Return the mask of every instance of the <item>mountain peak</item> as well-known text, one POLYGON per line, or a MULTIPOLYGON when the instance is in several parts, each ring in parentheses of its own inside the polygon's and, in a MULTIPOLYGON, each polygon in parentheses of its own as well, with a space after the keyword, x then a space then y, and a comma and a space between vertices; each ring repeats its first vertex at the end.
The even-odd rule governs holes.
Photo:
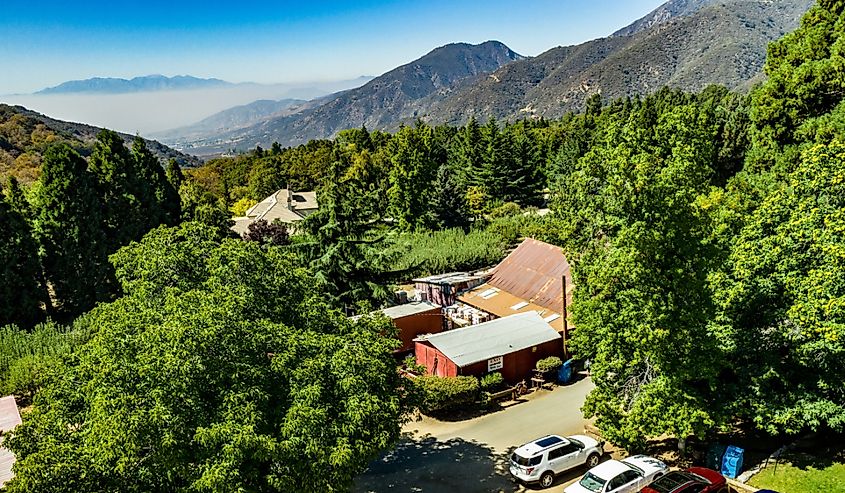
POLYGON ((665 23, 675 18, 693 14, 709 4, 714 3, 715 0, 670 0, 659 7, 642 18, 627 26, 613 33, 610 37, 626 36, 635 34, 642 31, 647 30, 657 25, 665 23))

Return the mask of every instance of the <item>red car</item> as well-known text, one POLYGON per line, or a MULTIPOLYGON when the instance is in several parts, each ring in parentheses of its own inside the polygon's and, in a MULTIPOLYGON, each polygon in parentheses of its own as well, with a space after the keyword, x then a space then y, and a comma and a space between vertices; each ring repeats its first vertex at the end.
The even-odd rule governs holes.
POLYGON ((641 490, 641 493, 729 493, 729 489, 725 478, 719 473, 710 469, 698 467, 692 467, 684 471, 676 471, 670 472, 656 480, 647 487, 641 490))

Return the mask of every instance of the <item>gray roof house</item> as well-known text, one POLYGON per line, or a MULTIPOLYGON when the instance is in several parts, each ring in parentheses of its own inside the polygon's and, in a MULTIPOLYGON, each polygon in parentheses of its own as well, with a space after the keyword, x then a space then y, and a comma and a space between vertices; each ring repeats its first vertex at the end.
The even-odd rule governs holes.
POLYGON ((244 217, 234 218, 233 230, 240 235, 246 232, 249 225, 257 220, 264 220, 270 223, 276 220, 289 224, 293 224, 302 220, 312 213, 318 210, 318 205, 316 192, 294 192, 282 188, 249 209, 244 217))

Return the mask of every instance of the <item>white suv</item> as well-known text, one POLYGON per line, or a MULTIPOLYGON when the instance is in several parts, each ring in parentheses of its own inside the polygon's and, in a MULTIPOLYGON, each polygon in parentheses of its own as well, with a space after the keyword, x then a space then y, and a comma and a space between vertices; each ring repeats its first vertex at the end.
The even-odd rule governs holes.
POLYGON ((590 467, 597 465, 603 453, 603 443, 587 436, 577 435, 564 438, 556 435, 550 435, 520 446, 510 456, 510 473, 517 479, 526 483, 538 483, 545 488, 552 485, 556 475, 573 468, 586 464, 590 467))
POLYGON ((602 463, 589 470, 580 481, 571 485, 565 489, 563 493, 634 493, 651 484, 655 480, 668 472, 668 468, 666 464, 659 460, 648 456, 636 455, 620 461, 610 460, 602 463))

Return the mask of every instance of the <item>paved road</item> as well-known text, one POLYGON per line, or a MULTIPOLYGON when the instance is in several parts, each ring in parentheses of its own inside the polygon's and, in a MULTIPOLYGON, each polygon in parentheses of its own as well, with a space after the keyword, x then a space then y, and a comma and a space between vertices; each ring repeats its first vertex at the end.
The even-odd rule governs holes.
MULTIPOLYGON (((582 433, 585 423, 580 411, 586 394, 594 387, 589 380, 582 380, 571 385, 550 391, 536 391, 523 402, 491 414, 461 422, 445 422, 424 418, 405 427, 406 437, 397 448, 372 464, 366 473, 359 478, 354 489, 355 493, 402 493, 409 492, 432 493, 506 493, 527 491, 511 480, 506 468, 508 453, 513 447, 547 434, 569 434, 582 433)), ((565 485, 584 473, 579 469, 559 478, 554 487, 543 491, 554 493, 561 493, 565 485)))

